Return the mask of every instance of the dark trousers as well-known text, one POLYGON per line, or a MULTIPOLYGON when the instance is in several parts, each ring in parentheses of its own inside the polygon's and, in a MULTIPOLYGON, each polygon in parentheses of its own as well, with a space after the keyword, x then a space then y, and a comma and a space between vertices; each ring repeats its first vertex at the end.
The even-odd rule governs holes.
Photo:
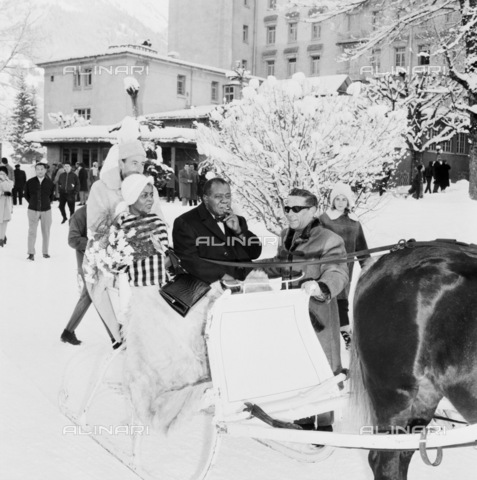
POLYGON ((431 189, 432 177, 428 178, 426 178, 426 188, 424 193, 432 193, 431 189))
POLYGON ((12 191, 12 195, 13 205, 17 205, 17 198, 18 200, 19 205, 22 205, 23 193, 23 188, 16 188, 14 187, 12 191))
POLYGON ((70 212, 70 217, 72 216, 75 211, 75 194, 73 193, 68 193, 60 192, 59 197, 59 208, 62 215, 63 219, 67 218, 65 209, 65 205, 67 204, 70 212))
POLYGON ((435 179, 434 184, 433 193, 437 193, 440 186, 439 181, 438 183, 435 179))
POLYGON ((175 188, 173 187, 166 187, 167 202, 174 202, 175 198, 175 188))
POLYGON ((340 323, 340 327, 348 326, 350 323, 348 314, 349 308, 349 303, 348 299, 341 299, 337 299, 338 308, 340 323))

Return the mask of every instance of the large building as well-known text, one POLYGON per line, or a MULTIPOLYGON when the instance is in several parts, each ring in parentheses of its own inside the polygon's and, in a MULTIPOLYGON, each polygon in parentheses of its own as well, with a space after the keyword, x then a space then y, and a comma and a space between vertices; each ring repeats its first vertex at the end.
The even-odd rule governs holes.
MULTIPOLYGON (((231 69, 238 61, 255 75, 262 77, 273 75, 279 78, 288 78, 299 70, 307 76, 346 74, 353 80, 362 80, 374 73, 392 72, 401 69, 418 69, 422 67, 444 65, 443 58, 432 54, 437 50, 434 29, 444 31, 456 24, 458 13, 449 13, 438 20, 421 24, 391 43, 374 48, 356 61, 339 61, 346 49, 367 38, 374 29, 379 27, 384 12, 374 8, 371 1, 366 7, 321 23, 312 20, 317 9, 308 7, 285 10, 279 7, 286 4, 287 0, 174 0, 169 4, 169 50, 179 55, 181 59, 207 64, 222 68, 231 69)), ((400 16, 400 10, 391 13, 400 16)))
POLYGON ((221 104, 225 96, 230 96, 230 83, 227 70, 177 59, 169 56, 160 55, 150 47, 139 45, 111 46, 108 51, 98 55, 49 61, 38 65, 44 69, 44 113, 44 128, 56 127, 47 114, 61 112, 65 115, 77 113, 94 124, 113 124, 133 113, 131 98, 126 94, 124 80, 128 77, 134 77, 140 85, 137 101, 139 115, 189 108, 195 106, 221 104))

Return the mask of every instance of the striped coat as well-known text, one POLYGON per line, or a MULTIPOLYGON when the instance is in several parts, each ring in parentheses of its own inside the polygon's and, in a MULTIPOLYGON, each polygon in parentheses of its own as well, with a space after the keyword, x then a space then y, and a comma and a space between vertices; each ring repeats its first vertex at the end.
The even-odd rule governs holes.
POLYGON ((164 266, 165 254, 168 248, 168 235, 165 223, 156 215, 151 213, 144 216, 140 216, 130 215, 125 218, 121 225, 127 235, 133 228, 135 233, 128 241, 134 250, 134 259, 133 263, 128 270, 130 284, 136 286, 141 286, 162 285, 165 281, 165 268, 164 266), (152 237, 162 246, 164 252, 159 252, 154 245, 152 237))

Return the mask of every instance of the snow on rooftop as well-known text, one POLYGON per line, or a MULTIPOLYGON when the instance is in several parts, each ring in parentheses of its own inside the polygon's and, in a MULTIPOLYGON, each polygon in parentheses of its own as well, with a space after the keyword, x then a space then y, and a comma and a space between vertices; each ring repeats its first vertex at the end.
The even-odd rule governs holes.
MULTIPOLYGON (((24 137, 29 141, 40 143, 80 142, 88 142, 86 143, 98 142, 115 143, 117 138, 117 131, 109 132, 114 126, 98 125, 89 125, 89 126, 55 129, 31 132, 24 137)), ((168 142, 195 144, 196 138, 196 132, 194 129, 173 127, 157 128, 151 131, 147 127, 141 126, 141 140, 153 140, 165 143, 168 142)))
POLYGON ((218 105, 201 105, 203 106, 192 107, 187 109, 183 109, 144 115, 145 118, 153 119, 192 119, 200 117, 204 117, 210 114, 218 105))

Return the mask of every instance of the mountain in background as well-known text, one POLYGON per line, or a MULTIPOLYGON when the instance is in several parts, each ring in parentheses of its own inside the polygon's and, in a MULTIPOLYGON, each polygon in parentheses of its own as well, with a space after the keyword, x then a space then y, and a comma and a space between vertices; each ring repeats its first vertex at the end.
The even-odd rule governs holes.
POLYGON ((110 45, 127 44, 140 44, 148 38, 152 44, 152 48, 163 54, 167 53, 167 30, 168 0, 36 0, 32 5, 33 15, 36 20, 34 24, 35 47, 33 53, 35 63, 101 53, 105 52, 110 45))

